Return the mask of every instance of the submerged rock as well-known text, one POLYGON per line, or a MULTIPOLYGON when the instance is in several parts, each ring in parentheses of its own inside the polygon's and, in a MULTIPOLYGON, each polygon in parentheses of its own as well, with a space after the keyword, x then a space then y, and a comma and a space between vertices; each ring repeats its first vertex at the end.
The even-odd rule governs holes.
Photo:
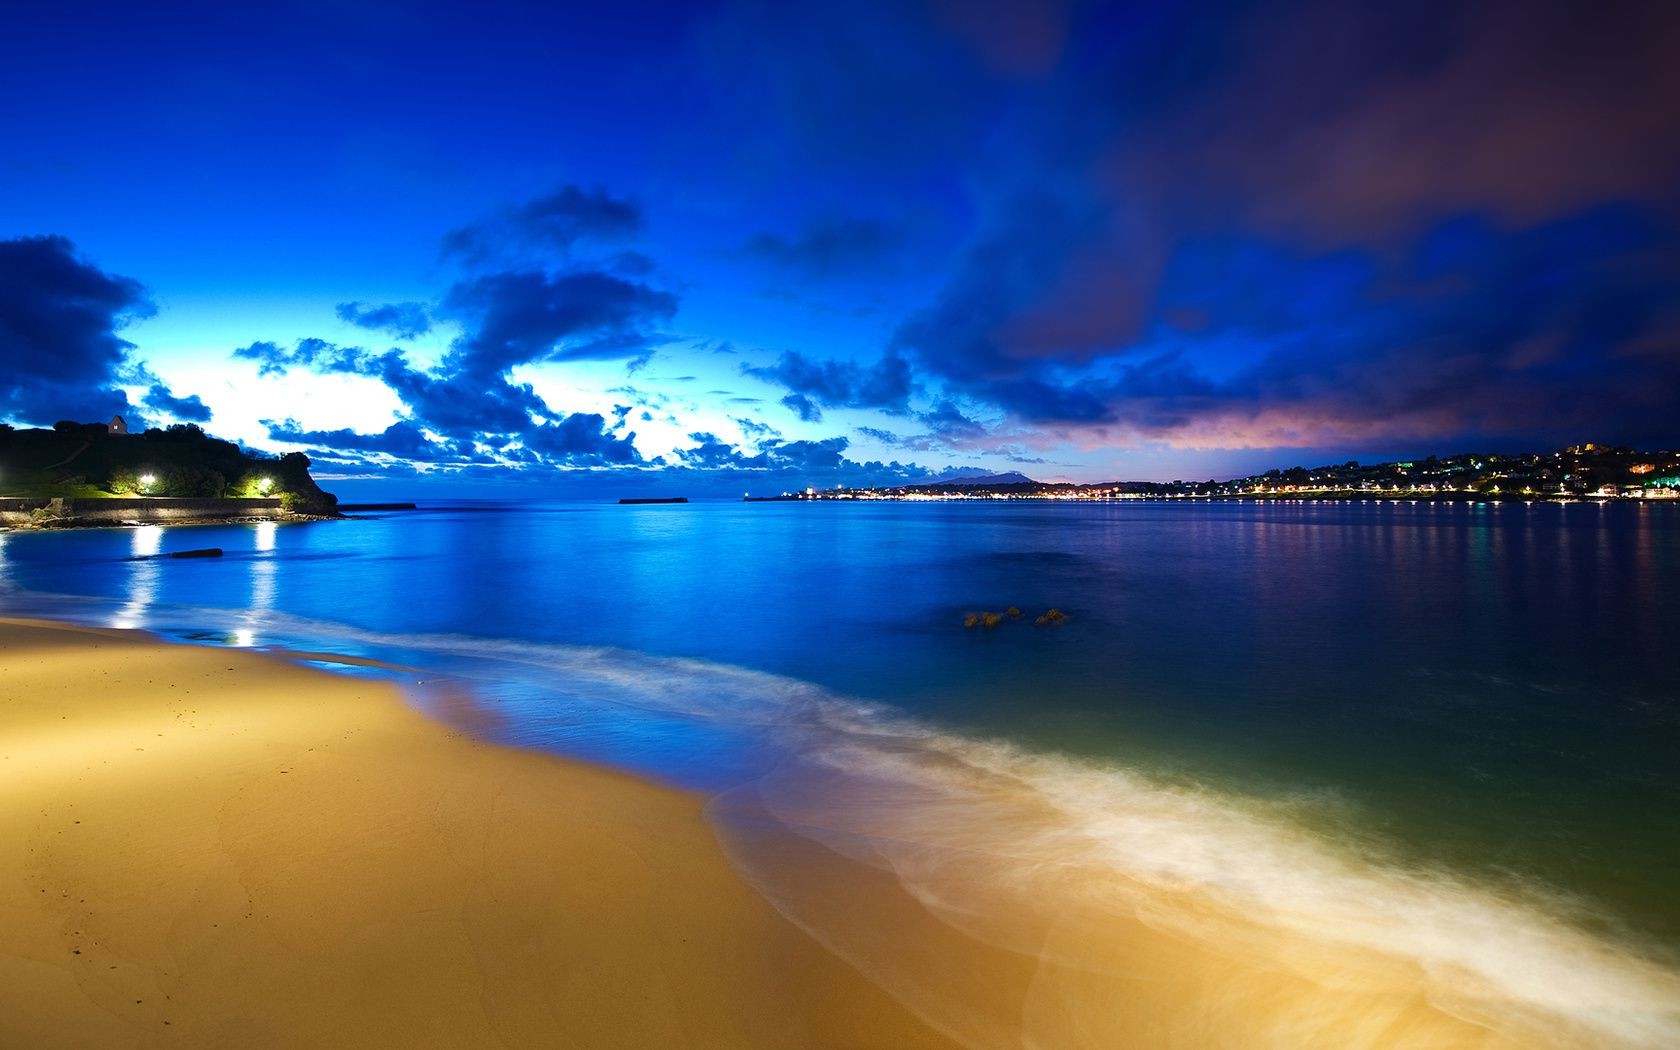
POLYGON ((1052 608, 1044 614, 1036 618, 1035 624, 1040 625, 1055 625, 1068 621, 1068 616, 1056 608, 1052 608))

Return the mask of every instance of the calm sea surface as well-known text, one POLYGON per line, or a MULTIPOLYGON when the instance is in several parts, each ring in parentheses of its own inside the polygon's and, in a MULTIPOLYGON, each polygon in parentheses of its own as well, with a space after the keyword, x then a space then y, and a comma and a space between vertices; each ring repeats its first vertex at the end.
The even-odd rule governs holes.
POLYGON ((810 711, 846 709, 851 740, 871 724, 1010 745, 1020 753, 1255 807, 1393 869, 1440 874, 1542 899, 1576 926, 1669 960, 1680 944, 1680 507, 1592 504, 1137 504, 708 504, 645 506, 455 504, 344 522, 0 534, 0 610, 147 628, 190 640, 377 656, 471 681, 471 711, 440 698, 419 701, 501 739, 606 761, 691 787, 721 791, 813 749, 810 711), (963 628, 964 614, 1015 606, 1026 615, 990 630, 963 628), (220 560, 136 560, 136 556, 215 545, 227 551, 220 560), (1031 621, 1052 606, 1070 617, 1052 628, 1031 621))

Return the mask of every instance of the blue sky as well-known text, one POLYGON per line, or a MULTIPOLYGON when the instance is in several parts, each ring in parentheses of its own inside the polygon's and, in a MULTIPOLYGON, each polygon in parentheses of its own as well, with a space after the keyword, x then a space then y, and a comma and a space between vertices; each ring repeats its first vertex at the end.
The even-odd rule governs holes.
POLYGON ((1413 4, 1387 11, 1333 3, 1070 4, 914 4, 447 4, 57 5, 9 15, 0 64, 0 418, 36 424, 122 412, 155 424, 187 420, 260 449, 307 451, 340 491, 731 491, 916 479, 955 466, 1082 480, 1222 477, 1300 462, 1539 447, 1590 439, 1673 446, 1680 367, 1680 102, 1675 8, 1660 4, 1413 4))

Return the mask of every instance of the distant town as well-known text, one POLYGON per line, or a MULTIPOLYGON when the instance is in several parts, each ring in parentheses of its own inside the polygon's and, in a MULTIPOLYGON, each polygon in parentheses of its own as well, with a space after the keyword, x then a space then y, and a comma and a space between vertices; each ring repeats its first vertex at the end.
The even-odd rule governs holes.
POLYGON ((749 497, 749 501, 816 500, 951 500, 974 499, 1102 500, 1183 498, 1226 499, 1561 500, 1680 500, 1680 451, 1646 451, 1588 443, 1549 453, 1516 454, 1466 454, 1373 464, 1352 461, 1309 468, 1298 466, 1225 481, 1113 482, 1090 484, 1039 482, 1018 473, 974 476, 900 487, 812 489, 767 497, 749 497))

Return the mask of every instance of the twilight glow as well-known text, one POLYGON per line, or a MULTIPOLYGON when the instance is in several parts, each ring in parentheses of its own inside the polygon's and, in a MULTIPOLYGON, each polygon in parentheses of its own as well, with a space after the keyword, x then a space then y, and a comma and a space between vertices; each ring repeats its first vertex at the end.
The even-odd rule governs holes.
POLYGON ((1588 440, 1673 447, 1680 369, 1680 19, 1673 5, 1406 4, 1380 13, 1332 3, 658 4, 575 10, 549 4, 297 4, 39 5, 7 15, 0 64, 0 418, 32 426, 126 414, 132 425, 189 422, 264 451, 306 451, 337 493, 739 491, 920 480, 957 466, 1079 481, 1226 477, 1296 462, 1547 448, 1588 440))

